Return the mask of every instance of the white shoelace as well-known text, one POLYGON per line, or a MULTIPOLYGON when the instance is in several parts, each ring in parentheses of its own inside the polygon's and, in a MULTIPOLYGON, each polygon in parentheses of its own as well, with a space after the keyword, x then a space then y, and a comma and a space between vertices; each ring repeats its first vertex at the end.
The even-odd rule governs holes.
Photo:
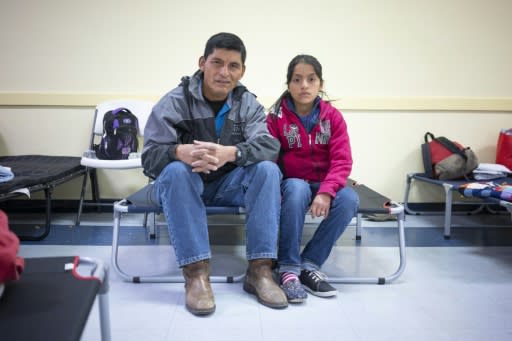
POLYGON ((310 272, 312 276, 315 281, 325 281, 327 280, 327 276, 325 274, 318 270, 312 270, 314 271, 310 271, 310 272))

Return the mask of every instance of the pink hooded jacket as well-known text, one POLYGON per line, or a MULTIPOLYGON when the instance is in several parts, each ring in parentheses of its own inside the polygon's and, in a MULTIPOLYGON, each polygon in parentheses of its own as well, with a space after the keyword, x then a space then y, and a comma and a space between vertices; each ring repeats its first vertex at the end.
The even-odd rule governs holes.
POLYGON ((286 100, 281 100, 280 108, 275 112, 277 108, 273 107, 267 116, 267 125, 271 134, 281 142, 281 149, 278 162, 285 178, 298 178, 313 182, 320 182, 320 187, 318 193, 326 193, 334 197, 339 189, 345 186, 352 167, 352 158, 349 137, 346 123, 341 113, 328 102, 321 99, 319 105, 320 110, 318 123, 313 128, 309 135, 300 120, 289 108, 286 100))

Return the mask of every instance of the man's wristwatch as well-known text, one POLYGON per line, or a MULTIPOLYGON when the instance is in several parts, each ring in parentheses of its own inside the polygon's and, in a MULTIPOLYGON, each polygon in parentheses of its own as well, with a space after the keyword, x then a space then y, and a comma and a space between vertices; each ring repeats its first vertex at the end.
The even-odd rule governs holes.
POLYGON ((236 149, 235 158, 235 163, 238 163, 242 158, 242 152, 240 148, 236 147, 237 151, 236 149))

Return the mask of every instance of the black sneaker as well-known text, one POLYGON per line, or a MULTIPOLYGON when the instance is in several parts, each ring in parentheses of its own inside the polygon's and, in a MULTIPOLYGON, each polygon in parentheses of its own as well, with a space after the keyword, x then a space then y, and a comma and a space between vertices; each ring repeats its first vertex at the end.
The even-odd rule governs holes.
POLYGON ((336 296, 337 292, 336 288, 332 287, 326 280, 327 276, 319 271, 314 271, 302 270, 299 278, 305 289, 312 294, 321 297, 329 297, 336 296))

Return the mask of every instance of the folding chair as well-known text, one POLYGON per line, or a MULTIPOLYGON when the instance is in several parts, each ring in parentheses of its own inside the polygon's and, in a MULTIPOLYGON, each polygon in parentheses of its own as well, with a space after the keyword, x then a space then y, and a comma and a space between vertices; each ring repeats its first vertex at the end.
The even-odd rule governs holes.
POLYGON ((139 138, 143 137, 144 128, 148 118, 152 110, 154 103, 149 101, 129 99, 116 100, 108 101, 98 104, 95 110, 92 131, 90 136, 89 149, 83 155, 80 164, 86 167, 86 175, 84 178, 82 186, 78 212, 76 220, 76 225, 80 225, 80 218, 84 205, 94 205, 99 206, 111 204, 102 204, 101 202, 96 169, 109 169, 118 170, 138 168, 142 167, 140 153, 131 154, 129 159, 123 160, 103 160, 96 157, 94 151, 94 144, 97 144, 103 133, 103 118, 105 113, 111 110, 123 107, 128 109, 137 116, 139 125, 139 138), (87 178, 91 178, 92 203, 84 203, 85 192, 87 184, 87 178))
MULTIPOLYGON (((147 282, 184 282, 182 275, 171 276, 157 275, 142 276, 129 274, 122 269, 119 264, 119 242, 121 219, 123 214, 149 213, 153 216, 149 220, 148 232, 151 238, 155 236, 155 215, 163 212, 157 201, 152 182, 134 194, 114 204, 113 238, 111 260, 113 267, 124 280, 136 283, 147 282)), ((396 280, 404 271, 406 262, 404 222, 404 208, 386 197, 363 185, 350 182, 360 197, 360 206, 357 213, 356 232, 356 239, 361 240, 361 222, 363 214, 376 213, 380 214, 384 213, 394 215, 397 221, 399 255, 400 261, 397 270, 393 273, 384 277, 337 277, 329 276, 329 280, 334 283, 363 283, 384 284, 396 280)), ((211 215, 218 214, 245 214, 244 208, 239 207, 207 207, 207 214, 211 215)), ((244 273, 232 275, 222 276, 211 276, 211 282, 237 282, 243 279, 244 273)))

